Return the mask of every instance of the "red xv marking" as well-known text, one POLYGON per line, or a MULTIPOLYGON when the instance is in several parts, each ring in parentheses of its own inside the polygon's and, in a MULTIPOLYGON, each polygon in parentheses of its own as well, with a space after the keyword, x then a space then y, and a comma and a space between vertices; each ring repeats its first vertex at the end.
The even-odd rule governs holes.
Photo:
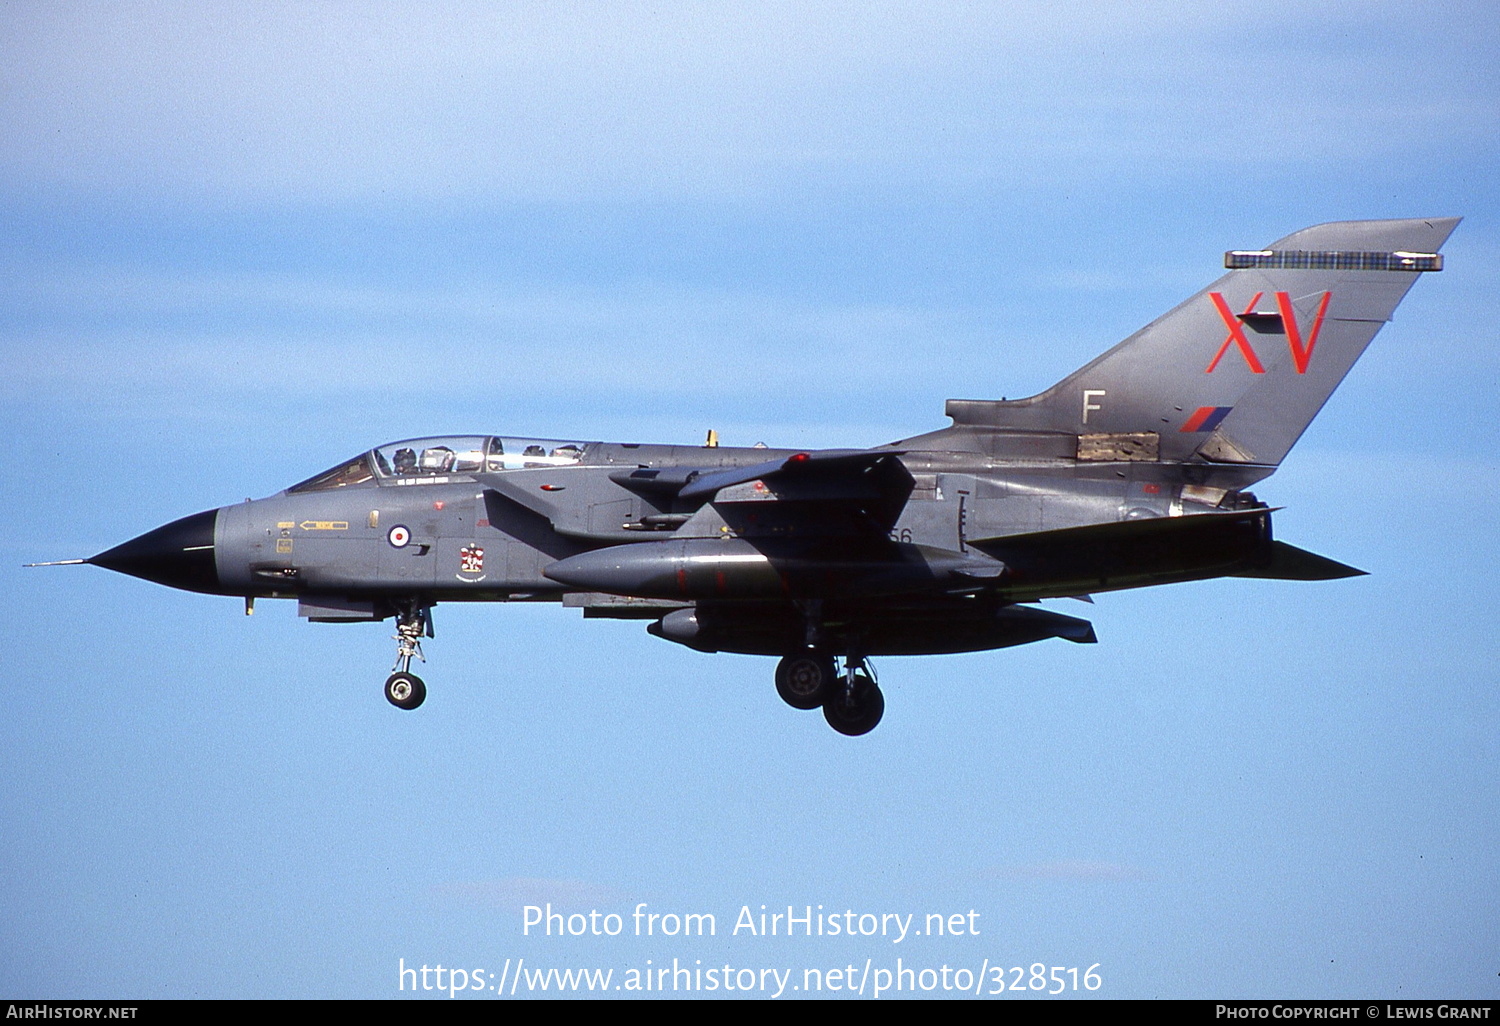
MULTIPOLYGON (((1252 372, 1258 374, 1264 373, 1264 369, 1244 334, 1242 323, 1233 315, 1221 293, 1214 292, 1209 295, 1229 331, 1229 334, 1206 369, 1205 373, 1212 373, 1232 343, 1237 345, 1252 372)), ((1257 291, 1243 313, 1248 314, 1253 310, 1263 294, 1257 291)))
POLYGON ((1331 292, 1325 292, 1318 308, 1305 350, 1302 348, 1300 333, 1288 293, 1284 292, 1276 292, 1276 298, 1286 331, 1288 342, 1298 374, 1306 373, 1331 296, 1331 292))
MULTIPOLYGON (((1331 292, 1323 292, 1305 347, 1302 340, 1301 332, 1288 292, 1275 292, 1275 298, 1297 374, 1306 374, 1331 296, 1331 292)), ((1250 370, 1258 375, 1266 372, 1244 334, 1242 324, 1231 311, 1221 293, 1213 292, 1209 297, 1230 332, 1204 372, 1212 374, 1232 343, 1236 345, 1244 357, 1250 370)), ((1251 314, 1264 293, 1257 292, 1240 317, 1251 314)))

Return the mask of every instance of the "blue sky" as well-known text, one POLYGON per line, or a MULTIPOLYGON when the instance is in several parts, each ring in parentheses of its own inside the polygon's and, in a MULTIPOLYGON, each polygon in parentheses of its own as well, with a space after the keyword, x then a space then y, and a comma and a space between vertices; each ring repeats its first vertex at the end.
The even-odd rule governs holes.
POLYGON ((13 453, 0 594, 13 652, 0 731, 0 994, 13 997, 398 996, 398 965, 638 968, 672 961, 802 971, 805 967, 1100 966, 1104 997, 1494 997, 1500 994, 1496 573, 1494 384, 1500 32, 1489 4, 1049 5, 8 5, 0 10, 0 407, 13 453), (1094 620, 1101 644, 880 662, 888 714, 876 733, 851 741, 775 698, 769 659, 700 655, 557 607, 439 607, 421 712, 402 715, 378 694, 393 649, 385 626, 306 625, 289 605, 188 595, 88 567, 22 571, 21 562, 90 555, 175 517, 278 490, 369 446, 412 435, 463 432, 695 443, 713 426, 727 445, 868 446, 942 426, 942 399, 1037 392, 1212 280, 1226 249, 1256 247, 1321 220, 1463 215, 1442 274, 1425 276, 1276 476, 1259 487, 1284 539, 1372 572, 1331 584, 1223 580, 1051 605, 1094 620), (980 936, 888 940, 732 936, 736 913, 762 905, 904 915, 979 911, 980 936), (568 912, 713 912, 716 938, 523 937, 521 907, 546 902, 568 912))

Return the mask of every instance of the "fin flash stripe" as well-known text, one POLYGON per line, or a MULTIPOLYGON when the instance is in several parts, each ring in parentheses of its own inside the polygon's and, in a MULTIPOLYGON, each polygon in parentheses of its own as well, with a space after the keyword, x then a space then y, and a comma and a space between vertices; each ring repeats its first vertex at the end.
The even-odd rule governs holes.
POLYGON ((1197 409, 1182 426, 1180 432, 1212 432, 1225 418, 1232 411, 1233 407, 1219 407, 1205 406, 1197 409))

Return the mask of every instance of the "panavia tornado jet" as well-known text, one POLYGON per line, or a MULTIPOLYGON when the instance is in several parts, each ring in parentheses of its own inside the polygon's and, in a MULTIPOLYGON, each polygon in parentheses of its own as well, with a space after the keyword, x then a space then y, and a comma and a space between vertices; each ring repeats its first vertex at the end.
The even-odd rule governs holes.
POLYGON ((1261 249, 1229 251, 1219 280, 1039 395, 1019 400, 948 400, 950 426, 871 449, 809 450, 683 446, 533 439, 491 434, 413 439, 377 446, 267 498, 193 514, 82 561, 173 587, 246 599, 295 598, 301 616, 319 622, 395 621, 397 657, 385 696, 403 710, 421 705, 427 688, 411 670, 440 602, 552 601, 594 617, 638 619, 657 637, 698 650, 775 656, 777 691, 795 709, 820 709, 834 730, 857 736, 876 727, 885 705, 869 663, 873 656, 970 652, 1054 639, 1095 643, 1090 622, 1037 606, 1039 600, 1226 576, 1312 581, 1354 576, 1362 572, 1272 538, 1272 510, 1247 490, 1276 468, 1420 275, 1442 269, 1441 247, 1459 219, 1335 222, 1304 229, 1261 249))

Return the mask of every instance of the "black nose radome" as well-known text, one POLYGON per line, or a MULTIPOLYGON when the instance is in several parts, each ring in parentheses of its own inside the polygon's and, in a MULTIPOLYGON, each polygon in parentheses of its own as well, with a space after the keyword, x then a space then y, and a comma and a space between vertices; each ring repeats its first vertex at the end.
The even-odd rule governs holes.
POLYGON ((218 510, 210 510, 176 520, 88 559, 88 563, 169 586, 197 592, 218 593, 221 589, 215 561, 214 540, 218 510))

